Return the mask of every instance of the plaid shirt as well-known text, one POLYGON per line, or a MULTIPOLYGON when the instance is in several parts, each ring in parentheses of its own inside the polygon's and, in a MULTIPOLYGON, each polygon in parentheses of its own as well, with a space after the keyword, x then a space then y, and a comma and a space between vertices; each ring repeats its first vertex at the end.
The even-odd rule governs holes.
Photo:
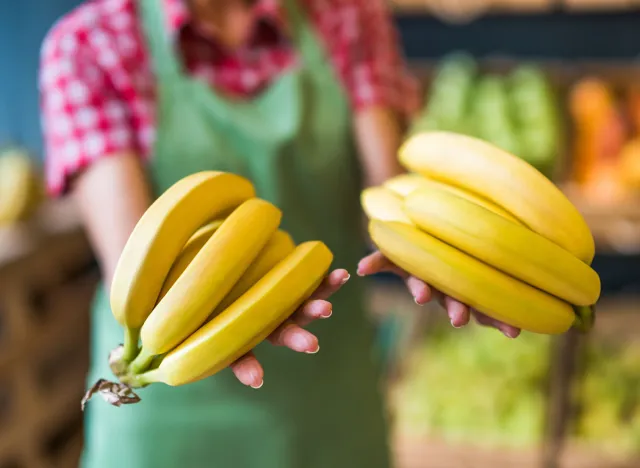
MULTIPOLYGON (((90 0, 60 19, 49 32, 42 46, 39 83, 46 156, 46 177, 50 194, 59 195, 66 191, 69 178, 97 159, 132 150, 143 158, 149 157, 154 138, 155 118, 155 82, 136 7, 136 0, 90 0)), ((416 82, 407 74, 390 14, 384 0, 300 0, 328 53, 329 58, 355 109, 373 105, 389 106, 403 112, 413 112, 420 106, 420 94, 416 82)), ((230 50, 197 30, 182 0, 162 0, 166 12, 167 29, 178 45, 189 73, 227 94, 248 99, 298 60, 297 54, 287 40, 287 23, 276 0, 259 0, 253 8, 253 22, 249 40, 241 48, 230 50)))

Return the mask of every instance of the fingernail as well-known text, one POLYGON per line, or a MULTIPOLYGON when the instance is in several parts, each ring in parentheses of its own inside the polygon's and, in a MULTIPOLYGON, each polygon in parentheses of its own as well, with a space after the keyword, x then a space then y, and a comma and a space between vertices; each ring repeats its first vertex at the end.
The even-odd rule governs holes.
POLYGON ((349 275, 348 274, 346 278, 342 280, 341 285, 342 285, 346 284, 349 280, 351 276, 349 275))
POLYGON ((261 380, 260 384, 257 386, 255 386, 251 385, 251 388, 256 389, 260 389, 264 384, 264 380, 261 380))
POLYGON ((414 302, 419 306, 423 306, 424 304, 420 302, 419 301, 417 298, 418 297, 414 297, 414 302))
POLYGON ((328 314, 320 316, 320 318, 325 319, 327 319, 331 317, 333 312, 331 308, 328 313, 328 314))
POLYGON ((307 351, 306 354, 317 354, 319 351, 320 350, 320 346, 318 345, 316 349, 313 351, 307 351))
POLYGON ((458 329, 462 328, 463 327, 462 325, 460 326, 456 325, 453 320, 451 320, 451 324, 453 328, 458 329))
POLYGON ((508 331, 503 331, 503 333, 507 338, 514 339, 517 337, 517 333, 516 333, 511 330, 506 330, 508 331))
POLYGON ((364 275, 360 269, 361 268, 358 268, 356 273, 357 273, 358 276, 363 277, 364 275))
POLYGON ((301 334, 295 333, 292 338, 293 343, 297 349, 304 349, 311 345, 312 345, 312 340, 303 334, 301 334))

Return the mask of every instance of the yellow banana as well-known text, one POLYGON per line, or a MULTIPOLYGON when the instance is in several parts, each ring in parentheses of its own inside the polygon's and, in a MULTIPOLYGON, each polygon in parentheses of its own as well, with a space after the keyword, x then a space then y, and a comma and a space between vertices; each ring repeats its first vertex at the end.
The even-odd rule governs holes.
POLYGON ((187 241, 180 254, 173 264, 164 282, 162 289, 158 296, 158 302, 162 299, 174 284, 212 235, 221 225, 224 220, 216 220, 202 227, 187 241))
POLYGON ((333 258, 331 251, 321 242, 303 242, 290 254, 273 268, 236 301, 221 313, 199 329, 178 346, 166 355, 157 368, 134 377, 134 384, 143 385, 160 382, 173 386, 184 385, 212 375, 225 368, 252 349, 266 338, 280 325, 312 294, 322 281, 331 265, 333 258))
POLYGON ((600 294, 600 280, 598 274, 589 266, 561 247, 527 228, 513 223, 484 208, 444 190, 434 187, 424 187, 411 193, 405 200, 405 211, 414 223, 422 230, 436 238, 484 262, 505 273, 575 305, 587 306, 596 303, 600 294))
POLYGON ((209 315, 225 297, 262 250, 277 229, 281 220, 281 211, 271 203, 257 198, 252 198, 242 204, 229 215, 197 254, 167 293, 158 303, 144 323, 141 330, 142 349, 139 356, 131 363, 132 370, 139 371, 147 365, 154 356, 166 353, 179 344, 204 323, 209 315))
POLYGON ((584 219, 578 210, 550 180, 525 161, 484 141, 472 137, 445 132, 427 132, 413 135, 401 147, 399 157, 402 164, 409 170, 482 196, 497 204, 515 216, 531 229, 561 246, 588 264, 592 262, 595 251, 594 239, 584 219))
POLYGON ((213 318, 232 304, 260 279, 265 275, 277 264, 289 255, 296 247, 294 241, 288 233, 282 230, 278 230, 273 235, 255 260, 249 267, 232 289, 217 307, 210 318, 213 318))
POLYGON ((0 224, 9 224, 14 223, 23 219, 29 214, 34 204, 35 190, 35 177, 31 163, 28 156, 17 150, 10 150, 0 156, 0 224))
POLYGON ((155 305, 165 279, 174 261, 189 238, 206 223, 222 217, 245 201, 255 196, 254 186, 246 179, 233 174, 211 171, 205 171, 187 176, 176 183, 155 200, 140 219, 130 236, 119 259, 112 282, 110 300, 113 315, 125 329, 125 361, 132 359, 137 351, 139 330, 155 305))
POLYGON ((395 193, 404 198, 414 191, 423 187, 428 189, 434 187, 447 190, 456 195, 483 207, 511 221, 523 225, 520 221, 510 213, 501 207, 482 197, 457 187, 428 178, 418 174, 402 174, 386 181, 384 186, 395 193))
POLYGON ((369 225, 369 231, 373 241, 383 254, 397 265, 446 294, 485 314, 510 325, 532 332, 546 334, 558 334, 566 332, 574 322, 575 316, 572 307, 567 303, 518 280, 476 259, 414 227, 401 223, 372 220, 369 225))
POLYGON ((404 212, 402 204, 402 198, 398 196, 393 192, 383 187, 370 187, 362 191, 361 196, 361 204, 367 216, 371 219, 377 219, 385 221, 394 221, 412 224, 412 222, 404 212))

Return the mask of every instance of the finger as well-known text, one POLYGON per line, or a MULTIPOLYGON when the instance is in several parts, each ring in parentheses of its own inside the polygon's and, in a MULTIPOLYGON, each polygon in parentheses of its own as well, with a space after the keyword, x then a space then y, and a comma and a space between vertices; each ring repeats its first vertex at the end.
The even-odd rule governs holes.
POLYGON ((262 367, 252 352, 249 352, 235 362, 230 366, 237 379, 242 383, 255 389, 261 388, 264 382, 263 381, 264 372, 262 367))
POLYGON ((465 326, 469 323, 470 319, 470 311, 468 307, 462 303, 450 297, 446 296, 444 299, 444 305, 446 309, 451 323, 453 327, 458 328, 465 326))
POLYGON ((302 328, 313 321, 319 319, 325 319, 331 317, 332 313, 332 305, 330 302, 323 300, 311 300, 304 304, 290 319, 302 328))
POLYGON ((320 299, 325 300, 338 291, 350 278, 350 276, 346 269, 337 269, 330 273, 323 281, 313 294, 310 299, 315 300, 320 299))
POLYGON ((473 314, 476 321, 481 325, 496 328, 509 338, 517 338, 520 334, 521 330, 517 328, 499 321, 488 316, 475 310, 474 309, 473 314))
POLYGON ((397 275, 404 279, 408 278, 409 274, 394 264, 384 256, 381 252, 377 251, 364 258, 359 262, 357 272, 358 276, 367 276, 382 272, 389 272, 397 275))
POLYGON ((405 279, 405 283, 410 293, 414 298, 415 302, 419 305, 423 305, 431 301, 433 296, 432 293, 432 289, 424 281, 412 276, 410 276, 405 279))
POLYGON ((366 276, 382 272, 386 272, 394 274, 403 279, 410 293, 414 298, 415 302, 419 305, 423 305, 429 302, 432 298, 431 288, 423 281, 413 276, 394 264, 379 251, 366 257, 359 262, 357 273, 360 276, 366 276))
POLYGON ((288 321, 278 328, 268 339, 271 343, 277 346, 284 346, 289 348, 294 351, 307 353, 308 354, 316 354, 319 350, 319 346, 317 337, 311 333, 290 321, 288 321))

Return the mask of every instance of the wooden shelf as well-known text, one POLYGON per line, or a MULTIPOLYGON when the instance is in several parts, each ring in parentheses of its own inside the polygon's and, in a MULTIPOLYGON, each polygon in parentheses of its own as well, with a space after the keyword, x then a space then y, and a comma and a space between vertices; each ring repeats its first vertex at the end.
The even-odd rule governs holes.
MULTIPOLYGON (((541 464, 539 451, 535 449, 525 450, 503 449, 493 449, 474 447, 463 444, 456 444, 436 439, 414 437, 402 434, 396 434, 393 447, 398 468, 456 468, 463 467, 484 468, 507 467, 530 468, 541 468, 541 464)), ((632 468, 640 466, 640 460, 619 460, 584 447, 568 445, 560 460, 560 467, 565 468, 632 468)))
POLYGON ((496 13, 507 14, 542 14, 557 11, 564 11, 570 13, 608 12, 630 11, 640 9, 640 3, 636 0, 389 0, 390 7, 395 12, 403 14, 429 14, 451 22, 469 22, 488 14, 496 13))

